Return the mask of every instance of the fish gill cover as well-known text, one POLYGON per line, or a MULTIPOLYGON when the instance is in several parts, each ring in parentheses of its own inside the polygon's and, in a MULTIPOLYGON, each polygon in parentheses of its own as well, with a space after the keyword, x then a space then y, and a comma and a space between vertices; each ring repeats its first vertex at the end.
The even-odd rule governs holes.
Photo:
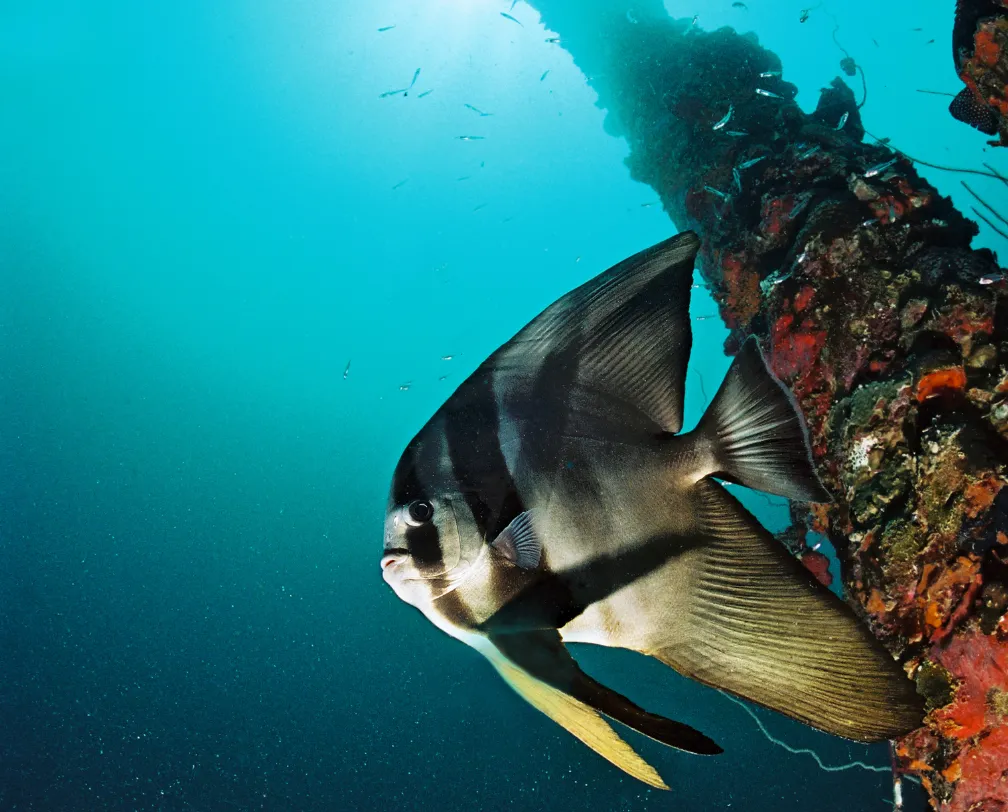
MULTIPOLYGON (((1006 672, 1008 390, 1005 251, 1005 2, 907 4, 576 0, 173 4, 156 8, 106 0, 83 6, 54 0, 0 11, 0 96, 9 115, 0 131, 0 279, 0 482, 0 790, 1 809, 725 809, 998 809, 1008 804, 1006 672), (377 561, 390 471, 405 444, 480 362, 550 303, 623 258, 688 228, 700 235, 683 427, 693 428, 739 350, 755 341, 803 415, 816 472, 835 501, 810 505, 729 489, 894 654, 927 702, 925 725, 888 747, 856 745, 677 677, 663 665, 629 652, 571 646, 584 673, 659 719, 605 706, 644 727, 682 718, 726 750, 714 758, 674 752, 621 727, 620 733, 672 790, 663 794, 615 769, 518 699, 476 654, 428 628, 383 586, 377 561)), ((495 548, 522 570, 542 555, 533 522, 515 522, 495 548)))

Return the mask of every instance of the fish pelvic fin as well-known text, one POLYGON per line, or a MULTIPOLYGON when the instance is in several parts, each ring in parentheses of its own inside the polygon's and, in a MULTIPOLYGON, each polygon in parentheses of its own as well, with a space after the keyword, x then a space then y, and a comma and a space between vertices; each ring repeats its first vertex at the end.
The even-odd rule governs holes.
POLYGON ((516 663, 495 646, 488 646, 482 652, 509 686, 531 705, 551 719, 612 764, 631 776, 653 787, 665 790, 670 789, 655 768, 646 761, 625 741, 621 738, 596 710, 565 692, 534 676, 516 663))
POLYGON ((815 472, 805 424, 789 392, 769 371, 755 339, 749 338, 737 354, 716 395, 693 434, 709 448, 712 470, 699 472, 714 475, 754 489, 796 500, 818 502, 833 501, 815 472))
POLYGON ((704 479, 696 486, 696 506, 702 522, 698 530, 705 538, 688 586, 688 617, 676 619, 676 634, 647 652, 686 676, 768 707, 825 732, 865 743, 897 738, 922 725, 924 704, 913 682, 846 604, 815 580, 719 483, 704 479))

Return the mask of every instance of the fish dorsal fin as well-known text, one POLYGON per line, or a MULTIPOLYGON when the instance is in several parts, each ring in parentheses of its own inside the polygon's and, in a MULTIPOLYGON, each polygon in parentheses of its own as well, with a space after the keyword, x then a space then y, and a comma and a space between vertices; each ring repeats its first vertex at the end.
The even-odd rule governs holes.
POLYGON ((720 484, 704 479, 696 487, 697 533, 706 540, 697 548, 686 588, 685 612, 674 618, 670 643, 646 651, 685 675, 751 700, 834 735, 865 742, 897 738, 922 724, 923 702, 900 667, 847 606, 820 583, 770 535, 720 484))
POLYGON ((529 570, 535 569, 539 564, 542 552, 542 543, 535 531, 530 511, 524 511, 513 519, 490 545, 500 552, 510 561, 522 569, 529 570))
POLYGON ((689 306, 692 272, 700 240, 693 232, 685 232, 630 257, 557 300, 488 359, 476 376, 492 373, 495 390, 506 411, 533 424, 552 427, 562 425, 570 433, 608 439, 681 430, 685 377, 691 343, 689 306))
POLYGON ((524 699, 612 764, 631 776, 655 788, 664 789, 669 788, 655 769, 633 750, 594 709, 566 693, 534 677, 507 657, 494 646, 489 646, 484 653, 504 680, 524 699))

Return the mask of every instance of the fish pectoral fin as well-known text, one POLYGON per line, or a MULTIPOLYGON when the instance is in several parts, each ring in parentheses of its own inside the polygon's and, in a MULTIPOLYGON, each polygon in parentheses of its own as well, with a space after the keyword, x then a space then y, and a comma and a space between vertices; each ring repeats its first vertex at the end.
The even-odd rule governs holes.
POLYGON ((487 361, 506 409, 520 418, 550 429, 565 424, 569 433, 601 439, 645 437, 661 431, 678 432, 682 424, 685 378, 691 342, 689 306, 693 267, 700 240, 693 232, 684 232, 624 260, 550 305, 487 361))
POLYGON ((749 338, 737 354, 715 397, 699 423, 696 433, 713 449, 715 470, 701 472, 720 476, 758 490, 804 501, 833 501, 815 473, 804 423, 789 393, 767 368, 755 339, 749 338))
POLYGON ((539 564, 542 553, 542 543, 535 530, 530 511, 524 511, 514 518, 490 545, 510 561, 522 569, 529 570, 535 569, 539 564))
POLYGON ((564 646, 556 630, 494 635, 489 638, 494 647, 484 653, 508 684, 527 701, 620 769, 652 786, 668 789, 658 773, 621 738, 599 714, 604 714, 658 741, 681 750, 702 754, 716 754, 723 751, 716 743, 687 725, 647 712, 622 695, 605 687, 584 673, 564 646))
POLYGON ((696 508, 706 542, 698 548, 687 591, 688 616, 668 620, 673 628, 667 645, 658 645, 647 652, 689 677, 753 701, 832 734, 864 742, 894 739, 922 725, 923 701, 917 694, 913 682, 846 604, 824 587, 793 557, 719 484, 707 479, 698 484, 696 508))

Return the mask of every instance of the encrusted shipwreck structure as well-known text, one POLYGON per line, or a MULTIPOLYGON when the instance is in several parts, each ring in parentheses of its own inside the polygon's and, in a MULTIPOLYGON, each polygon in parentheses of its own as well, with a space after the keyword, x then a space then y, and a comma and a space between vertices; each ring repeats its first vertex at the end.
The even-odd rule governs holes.
POLYGON ((950 109, 954 116, 997 138, 989 143, 996 146, 1008 146, 1008 0, 957 0, 954 26, 952 34, 953 52, 957 73, 966 86, 965 92, 954 100, 950 109))
POLYGON ((699 266, 731 332, 726 348, 730 354, 748 334, 757 336, 776 374, 791 387, 808 421, 818 470, 837 501, 795 510, 803 549, 817 534, 829 537, 840 557, 846 597, 911 673, 930 704, 926 725, 896 744, 900 769, 918 775, 939 810, 1008 810, 1008 395, 1008 284, 991 251, 969 248, 977 229, 920 176, 908 159, 883 144, 865 144, 855 97, 840 80, 824 91, 816 112, 806 115, 793 100, 797 89, 784 80, 781 61, 752 38, 727 29, 705 33, 688 20, 671 20, 657 0, 614 12, 610 3, 581 0, 536 0, 537 8, 596 88, 609 131, 625 137, 632 150, 627 162, 634 178, 653 186, 677 227, 695 229, 704 239, 699 266))

